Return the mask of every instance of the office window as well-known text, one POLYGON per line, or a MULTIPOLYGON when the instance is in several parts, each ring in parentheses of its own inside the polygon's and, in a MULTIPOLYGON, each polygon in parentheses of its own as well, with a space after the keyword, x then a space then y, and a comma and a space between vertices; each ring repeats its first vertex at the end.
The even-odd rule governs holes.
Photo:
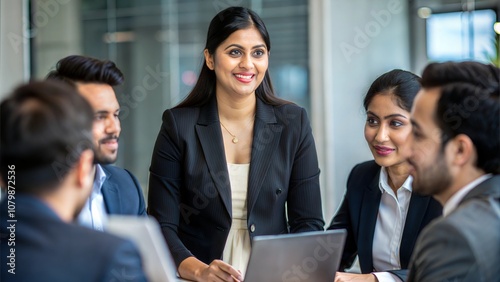
POLYGON ((494 31, 493 26, 496 21, 496 12, 493 10, 477 10, 470 12, 457 12, 433 14, 427 21, 427 54, 430 61, 445 61, 450 60, 454 61, 467 60, 475 60, 485 62, 490 62, 492 58, 496 58, 496 45, 495 40, 496 36, 494 31))

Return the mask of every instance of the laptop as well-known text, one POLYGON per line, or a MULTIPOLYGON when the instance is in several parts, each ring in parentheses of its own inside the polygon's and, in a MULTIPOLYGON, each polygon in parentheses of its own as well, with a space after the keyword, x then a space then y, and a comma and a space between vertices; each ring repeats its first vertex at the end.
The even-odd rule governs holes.
MULTIPOLYGON (((332 230, 328 231, 309 232, 280 235, 273 235, 257 236, 253 238, 250 258, 248 263, 244 282, 298 282, 302 281, 327 282, 332 282, 339 265, 347 233, 346 230, 332 230)), ((150 217, 144 217, 117 215, 108 215, 105 231, 133 241, 139 249, 143 262, 144 270, 149 282, 171 282, 186 281, 177 277, 175 265, 156 220, 150 217)))
POLYGON ((246 282, 296 282, 303 281, 326 282, 333 282, 340 263, 345 241, 347 234, 346 230, 335 230, 278 235, 257 236, 253 238, 251 253, 244 280, 246 282))
POLYGON ((147 277, 148 281, 155 282, 174 282, 179 281, 176 276, 176 268, 163 236, 158 223, 153 217, 144 217, 117 215, 108 215, 105 230, 110 233, 130 240, 137 246, 141 255, 144 271, 147 277))

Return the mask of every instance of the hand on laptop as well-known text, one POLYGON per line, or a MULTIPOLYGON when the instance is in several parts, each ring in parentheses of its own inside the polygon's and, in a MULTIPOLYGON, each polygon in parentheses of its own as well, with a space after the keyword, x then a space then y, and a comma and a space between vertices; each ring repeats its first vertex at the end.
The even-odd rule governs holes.
POLYGON ((243 278, 240 272, 232 267, 232 266, 220 260, 214 260, 205 269, 200 272, 200 276, 201 276, 199 281, 208 281, 212 282, 213 281, 236 282, 243 281, 243 278))
POLYGON ((243 281, 243 278, 241 272, 237 270, 230 265, 220 260, 214 260, 208 265, 207 265, 194 257, 189 257, 182 261, 178 270, 180 275, 182 278, 200 282, 239 282, 243 281))
POLYGON ((375 275, 371 274, 359 274, 340 272, 336 272, 335 282, 369 282, 377 282, 378 280, 375 275))

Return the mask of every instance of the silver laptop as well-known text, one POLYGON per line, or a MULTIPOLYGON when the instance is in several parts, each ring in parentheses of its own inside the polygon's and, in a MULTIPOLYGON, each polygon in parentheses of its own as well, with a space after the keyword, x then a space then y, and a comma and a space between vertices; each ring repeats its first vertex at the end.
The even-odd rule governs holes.
POLYGON ((253 238, 251 253, 244 280, 246 282, 296 282, 303 281, 326 282, 334 282, 335 274, 339 266, 347 234, 346 230, 330 230, 326 231, 311 232, 281 235, 257 236, 253 238))
POLYGON ((176 268, 161 231, 158 223, 154 218, 148 217, 144 217, 117 215, 108 215, 105 231, 130 240, 137 246, 140 252, 143 264, 144 271, 147 277, 148 281, 155 282, 173 282, 178 281, 176 275, 176 268))

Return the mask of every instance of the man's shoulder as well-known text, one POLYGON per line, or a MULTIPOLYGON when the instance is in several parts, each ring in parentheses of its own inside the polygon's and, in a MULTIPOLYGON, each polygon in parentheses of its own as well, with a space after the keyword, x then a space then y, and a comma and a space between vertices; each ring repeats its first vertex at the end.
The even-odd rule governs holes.
MULTIPOLYGON (((100 281, 107 278, 106 273, 111 273, 114 267, 123 265, 127 261, 132 261, 140 266, 140 256, 136 247, 131 242, 111 234, 94 230, 74 224, 57 221, 47 221, 44 225, 31 220, 18 221, 19 225, 15 227, 17 232, 15 249, 16 257, 16 275, 20 281, 36 281, 39 277, 43 277, 49 281, 100 281), (56 272, 53 267, 56 264, 64 268, 56 272), (71 260, 67 260, 69 254, 74 254, 71 260), (33 261, 38 262, 33 265, 33 261)), ((2 269, 2 277, 7 275, 2 269)), ((2 241, 2 246, 6 243, 2 241)))
POLYGON ((125 169, 112 165, 101 165, 102 169, 106 173, 107 177, 107 181, 123 181, 130 182, 135 185, 136 179, 134 175, 129 171, 125 169))
POLYGON ((478 256, 482 253, 489 253, 492 249, 496 252, 500 252, 500 233, 497 231, 500 230, 500 206, 498 201, 492 198, 479 198, 470 200, 460 205, 452 212, 448 215, 437 219, 430 223, 422 234, 422 239, 432 240, 441 238, 444 242, 458 242, 457 244, 463 246, 468 246, 472 252, 478 256))
POLYGON ((53 234, 57 236, 56 234, 60 234, 59 239, 51 241, 55 245, 52 247, 56 248, 59 243, 61 247, 72 249, 74 252, 86 257, 85 261, 90 261, 92 256, 99 256, 102 262, 114 260, 118 251, 124 248, 132 251, 136 250, 134 246, 130 241, 109 233, 95 230, 72 223, 70 224, 61 222, 51 227, 47 225, 47 229, 53 228, 44 234, 53 234), (83 251, 84 252, 89 254, 82 255, 83 251))
MULTIPOLYGON (((450 277, 454 275, 458 277, 477 277, 477 275, 485 275, 484 279, 477 279, 477 281, 492 281, 492 277, 498 278, 500 274, 499 264, 500 242, 500 221, 498 201, 492 198, 487 199, 474 199, 462 204, 447 216, 439 218, 430 223, 419 236, 414 259, 419 268, 419 272, 429 275, 433 274, 432 270, 427 271, 426 267, 438 272, 445 277, 450 277), (446 263, 442 260, 446 260, 447 266, 440 270, 433 269, 441 263, 446 263), (446 254, 445 258, 440 254, 446 254)), ((464 278, 459 281, 473 281, 464 278)), ((444 279, 432 281, 446 281, 444 279)))
POLYGON ((493 230, 497 233, 500 228, 500 203, 497 198, 489 197, 483 197, 466 200, 468 201, 461 203, 458 207, 442 220, 443 223, 458 226, 462 229, 466 229, 469 227, 474 230, 476 234, 485 233, 489 233, 493 230), (484 223, 488 221, 488 228, 484 228, 484 223), (492 228, 494 227, 499 227, 496 229, 492 228))

